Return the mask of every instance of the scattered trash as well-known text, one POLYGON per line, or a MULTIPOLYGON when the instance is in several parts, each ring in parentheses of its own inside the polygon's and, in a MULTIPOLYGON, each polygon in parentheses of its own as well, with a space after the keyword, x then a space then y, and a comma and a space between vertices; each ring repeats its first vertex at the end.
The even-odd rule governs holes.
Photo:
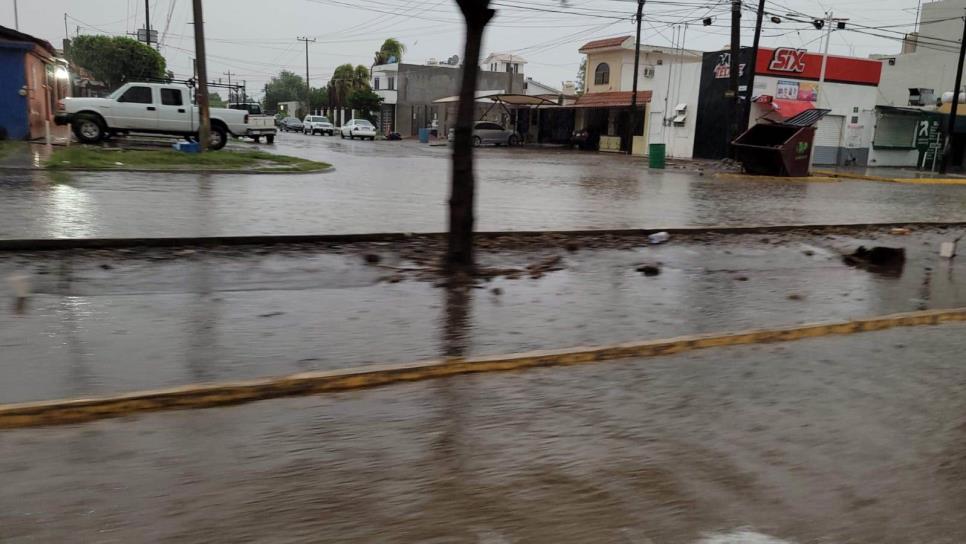
POLYGON ((948 258, 950 259, 956 256, 957 246, 958 243, 961 238, 957 238, 951 242, 943 242, 940 247, 940 256, 944 258, 948 258))
POLYGON ((804 250, 803 253, 804 255, 809 256, 814 256, 815 254, 816 253, 812 250, 804 250))
POLYGON ((376 254, 366 254, 364 258, 367 263, 371 264, 375 264, 379 263, 382 260, 380 256, 376 254))
POLYGON ((670 234, 664 231, 660 231, 662 232, 655 233, 648 236, 648 240, 650 244, 656 245, 666 243, 670 238, 670 234))
POLYGON ((746 276, 738 276, 734 278, 737 281, 741 282, 745 282, 749 280, 750 279, 746 276))
POLYGON ((104 263, 100 265, 100 268, 104 270, 110 270, 114 268, 112 265, 104 263))
POLYGON ((502 289, 497 287, 498 288, 494 288, 490 291, 495 295, 498 296, 503 294, 503 290, 502 289))
POLYGON ((649 277, 660 275, 661 270, 658 266, 652 265, 640 265, 636 270, 649 277))
POLYGON ((843 257, 844 262, 849 265, 854 266, 866 267, 876 271, 900 271, 904 265, 905 261, 905 249, 877 246, 870 249, 861 246, 851 255, 847 255, 843 257))
POLYGON ((125 165, 121 162, 114 162, 115 166, 123 166, 125 165))
POLYGON ((911 233, 910 229, 906 228, 897 227, 891 229, 891 233, 894 235, 907 235, 911 233))
POLYGON ((260 318, 266 318, 275 317, 279 316, 284 315, 285 312, 277 311, 276 312, 272 312, 264 314, 259 315, 260 318))
POLYGON ((14 293, 15 299, 15 309, 18 313, 22 313, 25 309, 27 300, 31 293, 30 277, 25 274, 15 274, 8 277, 8 282, 14 293))
POLYGON ((804 299, 803 295, 796 293, 792 293, 787 296, 787 300, 800 301, 804 299))
POLYGON ((566 250, 569 252, 575 252, 579 250, 580 249, 580 245, 576 242, 568 242, 565 246, 566 250))

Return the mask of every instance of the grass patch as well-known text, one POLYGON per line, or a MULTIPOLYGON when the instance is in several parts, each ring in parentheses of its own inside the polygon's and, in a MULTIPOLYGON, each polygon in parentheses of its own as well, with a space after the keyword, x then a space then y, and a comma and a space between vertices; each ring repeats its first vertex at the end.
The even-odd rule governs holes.
POLYGON ((249 170, 295 172, 308 172, 322 170, 328 168, 330 164, 254 150, 235 151, 223 150, 197 154, 185 153, 172 150, 155 150, 115 149, 78 145, 55 150, 45 164, 48 169, 57 170, 103 170, 134 169, 178 171, 233 170, 249 170))
POLYGON ((0 140, 0 159, 4 158, 13 151, 17 147, 26 145, 24 142, 7 140, 0 140))

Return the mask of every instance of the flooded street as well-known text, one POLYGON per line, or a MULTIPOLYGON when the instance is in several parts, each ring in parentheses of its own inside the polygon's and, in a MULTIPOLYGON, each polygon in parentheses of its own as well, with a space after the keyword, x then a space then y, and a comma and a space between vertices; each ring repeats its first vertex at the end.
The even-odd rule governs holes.
MULTIPOLYGON (((449 149, 411 142, 372 142, 285 133, 274 146, 259 146, 265 150, 333 163, 335 170, 329 173, 294 175, 95 173, 73 174, 71 182, 50 183, 42 173, 5 172, 0 181, 0 238, 192 236, 263 234, 318 234, 372 232, 438 232, 444 230, 449 178, 449 149)), ((905 185, 862 181, 811 183, 722 179, 683 170, 649 171, 644 160, 617 155, 553 149, 480 148, 478 155, 478 228, 482 230, 539 230, 660 227, 707 225, 832 223, 966 220, 966 186, 905 185)))
POLYGON ((683 544, 688 543, 956 543, 966 541, 966 442, 962 324, 809 340, 783 345, 738 347, 648 360, 453 378, 329 396, 263 402, 239 407, 148 415, 76 426, 14 431, 0 433, 0 540, 5 542, 74 541, 121 543, 149 539, 158 542, 334 542, 683 544))

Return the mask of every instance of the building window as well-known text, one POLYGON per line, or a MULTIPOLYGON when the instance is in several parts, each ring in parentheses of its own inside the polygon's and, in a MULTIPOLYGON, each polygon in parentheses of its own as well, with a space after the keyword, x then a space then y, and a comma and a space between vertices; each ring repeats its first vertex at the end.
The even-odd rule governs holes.
POLYGON ((512 73, 513 71, 514 66, 511 64, 506 64, 506 72, 508 73, 512 73))
POLYGON ((373 85, 373 89, 376 90, 380 90, 380 80, 377 76, 377 78, 374 78, 373 85))
POLYGON ((395 90, 395 77, 391 76, 387 78, 387 89, 390 90, 395 90))
POLYGON ((594 83, 596 85, 604 85, 609 84, 609 65, 605 63, 602 63, 597 66, 595 70, 594 83))

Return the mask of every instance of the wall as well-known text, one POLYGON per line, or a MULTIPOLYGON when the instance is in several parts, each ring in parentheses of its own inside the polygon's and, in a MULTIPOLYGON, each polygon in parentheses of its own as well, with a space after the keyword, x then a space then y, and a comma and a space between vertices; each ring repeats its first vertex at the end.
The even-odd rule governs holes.
POLYGON ((10 47, 6 44, 0 44, 0 130, 6 131, 6 137, 10 139, 25 139, 28 135, 27 98, 19 95, 19 91, 26 85, 24 61, 26 50, 18 47, 10 47))
MULTIPOLYGON (((446 68, 431 66, 401 64, 396 84, 397 90, 395 130, 405 137, 416 135, 419 128, 428 126, 436 118, 440 134, 444 134, 455 124, 455 108, 448 108, 446 104, 435 104, 435 100, 459 94, 462 69, 446 68)), ((480 71, 478 80, 477 89, 481 91, 493 90, 518 93, 523 93, 524 75, 501 72, 492 72, 480 71)), ((487 104, 477 108, 477 118, 488 108, 487 104)))
POLYGON ((622 79, 622 67, 624 63, 624 57, 628 53, 624 50, 610 52, 592 53, 587 55, 587 70, 585 78, 587 93, 602 92, 612 92, 630 89, 621 89, 622 79), (594 76, 596 68, 600 63, 607 63, 610 68, 610 74, 609 83, 604 85, 596 85, 594 82, 594 76))

